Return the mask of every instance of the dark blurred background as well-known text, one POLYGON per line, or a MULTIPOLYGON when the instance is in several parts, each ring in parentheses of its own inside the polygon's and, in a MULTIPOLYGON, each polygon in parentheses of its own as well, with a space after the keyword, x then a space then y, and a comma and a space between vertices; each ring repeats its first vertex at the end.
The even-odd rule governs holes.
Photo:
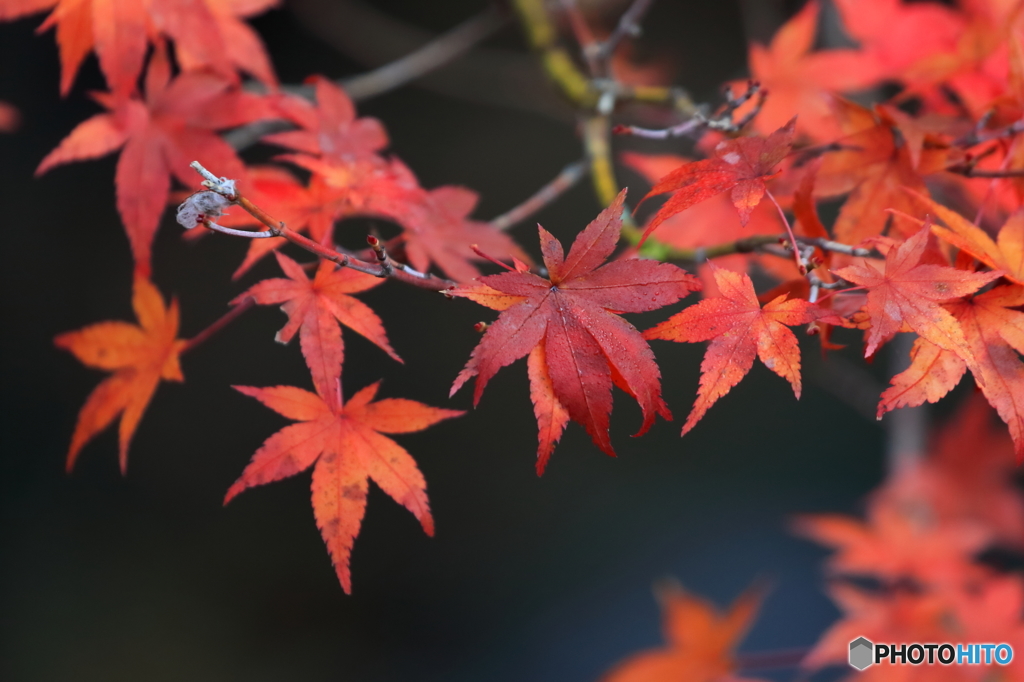
MULTIPOLYGON (((570 426, 543 479, 534 474, 536 434, 522 362, 499 373, 476 411, 421 433, 398 437, 426 474, 438 531, 428 539, 410 514, 375 489, 353 556, 354 596, 343 595, 311 515, 308 474, 246 493, 225 509, 220 500, 259 444, 287 421, 228 386, 310 383, 299 351, 272 341, 285 318, 275 307, 259 308, 183 360, 186 383, 161 385, 133 441, 127 479, 118 474, 114 428, 86 447, 72 476, 64 474, 64 459, 77 412, 101 376, 52 346, 53 335, 103 319, 130 319, 131 259, 113 202, 114 157, 66 166, 33 180, 34 167, 77 123, 98 110, 85 93, 103 86, 94 58, 89 58, 70 97, 60 100, 54 35, 34 36, 42 16, 0 26, 0 98, 20 107, 24 122, 17 134, 0 136, 0 197, 4 233, 0 502, 0 678, 7 680, 403 680, 592 681, 623 655, 662 643, 652 583, 669 576, 724 606, 759 577, 773 588, 742 652, 808 648, 837 614, 822 589, 821 550, 787 532, 788 518, 799 511, 852 511, 883 475, 883 430, 810 379, 798 404, 787 384, 760 365, 683 440, 678 431, 695 395, 703 345, 657 344, 673 424, 661 422, 644 439, 630 439, 640 421, 638 407, 618 392, 611 429, 619 458, 602 455, 576 424, 570 426)), ((396 152, 428 187, 461 183, 481 193, 477 217, 490 218, 519 203, 580 154, 574 127, 563 119, 407 87, 360 104, 360 111, 384 121, 396 152)), ((469 408, 468 391, 448 401, 447 390, 478 338, 471 325, 494 314, 478 306, 391 283, 363 297, 381 314, 404 367, 349 331, 343 381, 347 394, 383 377, 382 395, 414 398, 433 405, 469 408)), ((744 75, 747 39, 765 40, 800 2, 658 0, 647 19, 643 50, 672 56, 678 81, 700 99, 715 99, 721 82, 744 75)), ((214 236, 188 245, 168 218, 156 239, 154 270, 158 287, 182 301, 182 335, 192 336, 225 311, 228 300, 256 280, 278 274, 268 260, 238 284, 228 280, 247 244, 214 236)), ((297 14, 285 8, 256 19, 284 83, 316 73, 339 77, 366 70, 309 30, 316 21, 316 2, 305 0, 297 14)), ((481 0, 438 2, 387 0, 372 5, 392 19, 435 33, 481 10, 481 0)), ((536 217, 557 236, 568 241, 599 209, 585 182, 536 217)), ((519 30, 511 25, 487 43, 492 47, 523 51, 519 30)), ((535 233, 529 223, 513 229, 522 245, 536 252, 535 233)), ((812 374, 818 349, 806 342, 804 356, 812 374)), ((632 320, 642 327, 669 314, 664 311, 632 320)), ((635 176, 622 175, 636 195, 646 189, 635 176)), ((750 673, 792 680, 794 670, 750 673)), ((349 234, 364 235, 366 223, 352 223, 349 234)))

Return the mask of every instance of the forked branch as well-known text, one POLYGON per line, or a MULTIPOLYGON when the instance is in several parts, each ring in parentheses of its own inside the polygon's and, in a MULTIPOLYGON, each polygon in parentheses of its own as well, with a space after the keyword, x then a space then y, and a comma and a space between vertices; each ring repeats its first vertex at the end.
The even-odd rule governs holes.
POLYGON ((195 160, 189 165, 204 178, 202 185, 234 206, 239 206, 268 228, 264 231, 254 232, 224 228, 213 222, 208 215, 198 214, 197 219, 207 227, 230 235, 251 238, 281 237, 321 258, 351 269, 381 278, 391 278, 429 290, 442 291, 457 285, 454 281, 443 279, 427 273, 421 273, 406 265, 392 260, 375 236, 367 240, 377 256, 377 263, 367 262, 348 254, 344 254, 318 243, 287 227, 284 222, 275 219, 239 193, 233 180, 216 176, 195 160))

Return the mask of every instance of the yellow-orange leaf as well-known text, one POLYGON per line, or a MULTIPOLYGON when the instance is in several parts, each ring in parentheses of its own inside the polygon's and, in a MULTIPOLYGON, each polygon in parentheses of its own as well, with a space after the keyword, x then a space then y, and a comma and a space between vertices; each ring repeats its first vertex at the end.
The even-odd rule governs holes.
POLYGON ((82 447, 120 415, 119 440, 120 447, 119 460, 122 473, 126 473, 129 444, 143 414, 161 379, 173 381, 184 381, 178 360, 185 341, 177 339, 179 315, 177 302, 173 300, 167 309, 155 285, 145 279, 137 277, 134 284, 133 305, 139 324, 113 321, 97 323, 76 331, 60 334, 55 339, 55 345, 72 353, 85 365, 115 373, 98 385, 90 395, 79 414, 67 459, 67 470, 71 470, 82 447))

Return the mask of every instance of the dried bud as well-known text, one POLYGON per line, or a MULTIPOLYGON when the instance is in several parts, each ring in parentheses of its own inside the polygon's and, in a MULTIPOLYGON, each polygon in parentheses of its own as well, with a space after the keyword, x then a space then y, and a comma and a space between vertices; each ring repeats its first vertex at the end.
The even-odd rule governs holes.
POLYGON ((478 332, 482 333, 488 329, 489 324, 485 322, 479 322, 474 325, 474 329, 478 332))
POLYGON ((191 229, 202 223, 204 219, 210 219, 222 216, 227 208, 231 206, 231 201, 217 192, 207 190, 193 193, 177 209, 177 222, 186 229, 191 229))

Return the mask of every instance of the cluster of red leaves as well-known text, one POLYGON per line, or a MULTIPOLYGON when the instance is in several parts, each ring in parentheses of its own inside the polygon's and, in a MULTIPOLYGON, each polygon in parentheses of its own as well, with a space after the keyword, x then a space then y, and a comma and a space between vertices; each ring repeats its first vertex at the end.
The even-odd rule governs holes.
MULTIPOLYGON (((826 331, 834 325, 862 329, 867 358, 901 331, 917 333, 911 365, 882 396, 878 412, 941 399, 968 370, 1013 435, 1018 459, 1024 458, 1024 324, 1023 184, 1016 178, 971 178, 972 170, 1024 171, 1024 135, 1011 125, 1024 115, 1024 18, 997 0, 964 0, 953 9, 891 0, 836 3, 859 48, 813 51, 819 4, 812 0, 764 47, 751 47, 751 73, 772 91, 754 134, 730 138, 711 133, 699 144, 709 158, 691 161, 630 157, 629 163, 655 181, 649 196, 672 193, 643 231, 679 248, 708 247, 757 233, 838 241, 840 248, 814 249, 811 281, 787 258, 739 253, 704 272, 706 298, 642 334, 619 315, 657 310, 701 289, 700 281, 672 264, 612 255, 620 238, 624 193, 577 236, 567 256, 557 239, 540 229, 541 272, 507 235, 471 218, 478 196, 462 187, 423 188, 402 161, 385 155, 388 137, 378 120, 358 117, 349 96, 325 78, 314 79, 315 103, 275 92, 259 96, 241 90, 235 68, 241 67, 273 86, 273 76, 259 43, 238 20, 273 3, 151 0, 0 0, 0 20, 57 5, 45 26, 56 25, 67 88, 81 59, 94 45, 110 90, 94 97, 107 110, 80 124, 39 166, 39 174, 57 165, 122 150, 116 173, 117 202, 136 261, 136 294, 159 298, 149 281, 151 244, 175 179, 189 187, 197 183, 187 164, 194 159, 233 179, 248 198, 324 247, 334 248, 336 222, 347 217, 377 217, 397 224, 402 232, 387 244, 391 256, 421 272, 436 268, 460 284, 447 292, 499 311, 451 391, 476 376, 474 404, 495 372, 525 356, 539 432, 537 470, 541 473, 570 419, 582 425, 599 448, 613 455, 609 431, 613 384, 636 400, 644 414, 639 434, 670 413, 661 396, 661 373, 646 339, 709 343, 685 434, 750 371, 755 357, 801 392, 800 351, 792 326, 826 331), (265 136, 263 142, 289 150, 275 159, 302 171, 304 181, 282 165, 247 168, 217 132, 263 119, 283 119, 294 129, 265 136), (906 86, 898 99, 867 109, 838 95, 880 84, 884 78, 906 86), (760 298, 746 270, 754 262, 782 282, 760 298), (480 277, 481 252, 516 265, 509 272, 480 277), (830 231, 817 216, 817 200, 842 201, 830 231), (955 196, 973 222, 932 198, 955 196), (179 72, 172 70, 166 39, 172 40, 179 72), (822 286, 847 290, 822 295, 822 286), (797 219, 790 233, 786 209, 797 219)), ((348 557, 360 520, 369 476, 429 527, 423 479, 406 453, 376 432, 416 430, 455 413, 404 401, 370 402, 374 388, 341 403, 342 324, 365 336, 397 360, 378 315, 352 296, 383 281, 324 262, 310 278, 304 266, 278 254, 285 277, 260 281, 235 300, 282 305, 289 319, 277 338, 286 343, 297 334, 317 395, 291 388, 245 389, 276 410, 301 422, 268 439, 231 493, 315 466, 313 506, 344 587, 349 590, 348 557)), ((114 371, 83 407, 69 457, 121 412, 121 457, 159 378, 179 379, 176 307, 159 316, 137 302, 140 327, 107 322, 57 339, 85 362, 114 371)), ((236 277, 284 242, 274 238, 253 241, 236 277)), ((218 219, 225 226, 247 226, 257 219, 237 211, 218 219)))
MULTIPOLYGON (((1024 500, 1012 481, 1012 446, 1004 431, 993 427, 991 408, 977 397, 969 399, 954 418, 938 433, 927 456, 893 475, 869 500, 866 521, 835 514, 798 518, 797 531, 836 550, 827 563, 831 595, 844 614, 822 637, 803 663, 811 671, 827 665, 846 665, 849 642, 861 636, 881 642, 1006 642, 1016 648, 1024 645, 1024 581, 1019 574, 1003 573, 978 561, 979 552, 992 547, 1021 551, 1024 526, 1024 500)), ((859 680, 973 680, 992 675, 995 680, 1024 680, 1024 665, 1016 660, 1009 665, 978 670, 968 666, 874 666, 856 676, 859 680)))
MULTIPOLYGON (((343 90, 323 78, 314 79, 316 103, 275 92, 259 96, 242 89, 234 71, 221 68, 231 62, 274 86, 273 73, 258 41, 235 17, 254 13, 274 3, 252 2, 176 4, 64 0, 44 26, 56 25, 63 58, 66 91, 82 58, 94 43, 111 91, 92 95, 106 110, 81 123, 39 166, 38 175, 64 163, 100 157, 120 149, 115 180, 118 206, 135 261, 135 306, 141 327, 108 321, 57 337, 56 342, 88 365, 116 372, 92 393, 81 411, 68 456, 69 470, 84 444, 121 414, 120 460, 125 471, 130 440, 161 378, 182 381, 177 357, 190 346, 177 337, 178 305, 164 311, 151 277, 151 245, 172 192, 172 177, 187 187, 198 181, 189 164, 196 159, 238 182, 249 197, 319 243, 333 247, 335 222, 353 216, 381 217, 400 224, 404 231, 388 247, 424 273, 435 265, 454 279, 465 280, 477 276, 475 244, 500 258, 530 261, 507 235, 469 218, 477 201, 476 193, 461 187, 422 188, 400 160, 382 156, 389 138, 378 120, 359 117, 343 90), (276 159, 309 173, 304 183, 282 166, 247 167, 218 132, 266 119, 284 119, 295 129, 267 135, 263 142, 290 150, 276 159), (140 87, 137 83, 149 40, 153 45, 140 87), (162 35, 174 39, 176 73, 162 35), (199 39, 217 47, 202 52, 199 39)), ((316 465, 313 478, 313 509, 344 589, 350 591, 349 554, 359 527, 369 477, 415 514, 429 534, 432 530, 424 481, 409 454, 378 433, 414 432, 459 413, 392 398, 368 405, 377 387, 365 388, 343 407, 340 395, 344 348, 340 324, 360 333, 398 360, 377 314, 351 295, 375 287, 385 280, 321 262, 312 278, 292 259, 276 253, 285 277, 255 283, 232 303, 281 304, 289 320, 276 339, 287 344, 297 333, 318 397, 296 388, 245 389, 276 411, 304 422, 269 439, 228 495, 229 499, 248 486, 269 482, 316 465)), ((254 240, 236 277, 283 243, 282 239, 254 240)), ((11 18, 55 3, 0 2, 0 18, 11 18)), ((238 213, 220 218, 224 226, 252 224, 252 215, 238 213)))
POLYGON ((67 95, 84 58, 94 50, 111 91, 127 97, 135 89, 137 79, 142 70, 148 46, 161 44, 167 37, 174 42, 176 61, 187 71, 208 71, 237 82, 236 69, 250 73, 269 86, 276 86, 276 78, 262 42, 256 33, 240 19, 259 14, 278 4, 277 0, 85 0, 0 0, 0 21, 13 19, 53 9, 38 31, 55 28, 62 69, 60 92, 67 95))
POLYGON ((689 431, 708 407, 746 374, 756 353, 800 393, 797 344, 784 326, 808 323, 820 330, 836 324, 864 329, 865 356, 871 357, 898 332, 917 333, 911 364, 882 395, 877 413, 937 400, 953 389, 967 369, 1011 431, 1019 460, 1024 458, 1024 376, 1022 322, 1024 255, 1021 182, 1016 177, 971 177, 973 171, 1024 171, 1024 140, 1013 125, 1024 113, 1024 15, 995 0, 965 1, 954 7, 889 0, 837 3, 845 27, 860 44, 857 48, 813 50, 820 6, 813 0, 779 30, 769 47, 751 46, 750 72, 770 93, 754 127, 767 134, 725 139, 711 133, 697 146, 709 152, 706 160, 626 155, 624 161, 653 182, 648 197, 670 192, 668 200, 649 218, 644 231, 671 247, 702 250, 752 235, 783 234, 783 224, 761 198, 768 196, 795 215, 794 234, 874 251, 885 260, 815 251, 816 281, 847 290, 826 296, 819 286, 812 287, 789 265, 757 253, 735 254, 716 262, 724 271, 701 270, 707 294, 717 294, 646 333, 647 337, 684 341, 713 340, 704 362, 698 399, 683 432, 689 431), (752 265, 783 282, 776 290, 794 297, 777 310, 773 301, 759 309, 753 288, 728 270, 743 273, 752 265), (900 81, 906 87, 893 102, 866 108, 843 99, 840 94, 880 85, 885 80, 900 81), (828 230, 818 219, 815 202, 841 200, 838 217, 828 230), (809 317, 798 314, 799 300, 823 302, 809 317), (749 320, 776 321, 752 334, 749 320), (949 203, 955 198, 961 213, 934 199, 933 194, 949 203), (741 333, 724 334, 732 319, 741 333))

